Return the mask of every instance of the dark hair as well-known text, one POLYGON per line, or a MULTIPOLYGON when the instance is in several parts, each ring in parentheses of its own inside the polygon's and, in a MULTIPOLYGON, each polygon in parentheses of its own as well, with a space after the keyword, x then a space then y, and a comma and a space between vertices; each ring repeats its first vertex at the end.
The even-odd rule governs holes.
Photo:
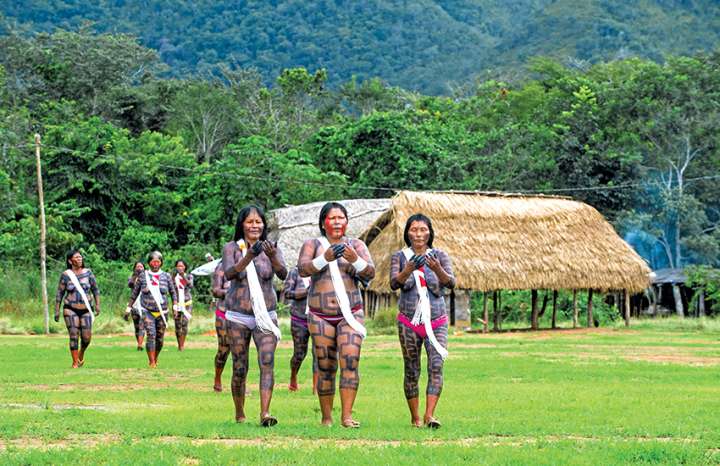
POLYGON ((143 269, 144 267, 144 263, 140 260, 138 260, 134 262, 133 268, 132 269, 134 273, 136 269, 136 267, 139 264, 143 265, 143 269))
POLYGON ((244 238, 244 233, 243 224, 245 220, 251 213, 256 212, 260 217, 263 223, 263 230, 259 239, 262 241, 266 240, 268 231, 267 221, 263 209, 257 205, 249 205, 240 210, 238 215, 235 227, 234 242, 244 238))
POLYGON ((151 252, 150 252, 147 257, 147 258, 148 265, 153 258, 158 258, 161 262, 162 265, 164 262, 162 254, 158 251, 156 250, 151 252))
POLYGON ((177 267, 178 263, 182 263, 185 267, 187 273, 188 271, 188 266, 187 262, 183 259, 179 259, 175 261, 175 267, 177 267))
POLYGON ((324 227, 324 223, 326 218, 331 210, 335 208, 340 209, 343 213, 347 220, 348 214, 346 208, 341 204, 337 202, 327 202, 322 208, 319 215, 319 228, 322 235, 326 237, 326 232, 324 227))
POLYGON ((430 218, 420 213, 417 213, 408 218, 404 230, 403 237, 406 245, 409 247, 411 244, 409 236, 409 229, 411 224, 416 221, 420 221, 425 223, 428 227, 430 233, 428 240, 428 247, 431 248, 433 247, 434 233, 433 227, 430 218))
POLYGON ((82 253, 79 249, 75 248, 67 252, 66 257, 66 265, 70 268, 72 268, 71 259, 74 255, 79 253, 82 257, 83 255, 83 260, 81 266, 81 267, 85 267, 84 258, 83 254, 82 253))

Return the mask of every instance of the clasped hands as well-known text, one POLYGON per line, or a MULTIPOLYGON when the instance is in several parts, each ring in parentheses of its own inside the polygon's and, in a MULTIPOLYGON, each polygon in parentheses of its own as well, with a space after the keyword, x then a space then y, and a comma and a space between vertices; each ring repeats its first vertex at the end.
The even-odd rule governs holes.
POLYGON ((331 246, 324 252, 325 259, 329 262, 333 260, 339 259, 341 257, 345 258, 348 262, 353 263, 357 261, 358 257, 357 253, 350 244, 346 243, 338 243, 331 246))

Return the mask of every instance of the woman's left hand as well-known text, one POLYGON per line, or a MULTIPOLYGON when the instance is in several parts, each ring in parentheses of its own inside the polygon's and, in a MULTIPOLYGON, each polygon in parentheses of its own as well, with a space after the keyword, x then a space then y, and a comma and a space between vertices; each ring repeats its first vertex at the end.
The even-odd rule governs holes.
POLYGON ((426 264, 430 269, 436 273, 436 274, 442 270, 442 267, 439 260, 436 255, 432 254, 428 254, 424 257, 426 257, 426 264))
POLYGON ((276 255, 277 251, 277 243, 273 244, 271 241, 267 240, 262 242, 262 248, 265 253, 269 258, 273 258, 276 255))
POLYGON ((357 253, 349 242, 345 244, 345 248, 342 255, 343 258, 352 264, 353 263, 358 259, 358 255, 357 253))

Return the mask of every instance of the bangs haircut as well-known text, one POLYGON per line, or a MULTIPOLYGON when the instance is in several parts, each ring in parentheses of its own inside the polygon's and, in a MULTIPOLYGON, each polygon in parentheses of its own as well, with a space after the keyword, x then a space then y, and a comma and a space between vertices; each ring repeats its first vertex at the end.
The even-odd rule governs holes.
POLYGON ((243 224, 249 215, 254 212, 259 215, 263 223, 263 229, 259 240, 263 241, 267 239, 268 229, 266 216, 262 208, 257 205, 249 205, 240 210, 238 215, 235 227, 234 237, 234 241, 244 240, 244 233, 243 224))
POLYGON ((412 223, 417 221, 422 222, 426 224, 429 230, 428 247, 431 248, 433 247, 434 233, 433 227, 430 218, 420 213, 417 213, 408 218, 405 226, 403 236, 405 243, 409 248, 411 244, 409 236, 409 230, 412 223))
POLYGON ((324 223, 329 213, 332 209, 336 208, 342 211, 348 221, 348 214, 346 208, 341 204, 337 202, 327 202, 322 208, 319 215, 319 228, 322 235, 326 237, 326 232, 324 227, 324 223))

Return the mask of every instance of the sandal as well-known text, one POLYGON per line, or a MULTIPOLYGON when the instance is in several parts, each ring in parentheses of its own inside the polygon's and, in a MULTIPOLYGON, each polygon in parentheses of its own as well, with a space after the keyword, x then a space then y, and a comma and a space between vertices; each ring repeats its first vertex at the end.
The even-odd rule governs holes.
POLYGON ((436 419, 434 418, 430 418, 425 424, 427 428, 434 429, 438 429, 441 427, 441 423, 436 419))
POLYGON ((272 415, 268 415, 261 419, 261 425, 264 427, 270 427, 274 426, 278 423, 277 419, 273 416, 272 415))

